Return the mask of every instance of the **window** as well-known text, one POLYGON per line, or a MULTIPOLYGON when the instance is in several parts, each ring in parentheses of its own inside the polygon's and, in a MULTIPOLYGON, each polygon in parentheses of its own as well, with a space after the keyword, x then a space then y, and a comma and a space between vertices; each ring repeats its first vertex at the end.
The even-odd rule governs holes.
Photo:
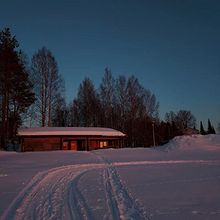
POLYGON ((63 150, 68 150, 68 141, 64 141, 63 144, 63 150))
POLYGON ((108 146, 108 142, 106 141, 100 141, 100 148, 103 148, 108 146))

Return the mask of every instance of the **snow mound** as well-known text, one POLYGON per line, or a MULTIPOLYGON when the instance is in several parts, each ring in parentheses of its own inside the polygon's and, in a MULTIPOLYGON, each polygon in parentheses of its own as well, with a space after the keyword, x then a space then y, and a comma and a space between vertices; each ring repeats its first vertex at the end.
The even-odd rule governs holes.
POLYGON ((18 153, 14 151, 8 151, 0 150, 0 156, 4 156, 16 154, 18 153))
POLYGON ((220 135, 192 135, 190 136, 178 136, 173 138, 170 142, 163 146, 163 148, 165 151, 169 151, 177 149, 182 150, 198 150, 215 151, 219 151, 220 149, 220 135))

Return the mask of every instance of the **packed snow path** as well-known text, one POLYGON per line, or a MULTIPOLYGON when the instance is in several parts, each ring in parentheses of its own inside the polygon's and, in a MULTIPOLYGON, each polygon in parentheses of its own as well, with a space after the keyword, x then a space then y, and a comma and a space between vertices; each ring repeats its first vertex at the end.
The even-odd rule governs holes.
POLYGON ((103 218, 116 220, 123 219, 150 219, 147 215, 145 210, 132 197, 122 182, 120 177, 116 169, 116 167, 136 165, 154 165, 177 164, 197 164, 212 164, 219 163, 219 161, 192 160, 164 161, 144 161, 122 162, 111 163, 102 157, 98 155, 96 156, 104 163, 90 164, 70 165, 56 168, 43 172, 38 173, 17 197, 1 219, 6 219, 26 220, 37 219, 41 220, 45 219, 96 219, 92 211, 92 207, 87 204, 87 199, 81 191, 78 184, 81 177, 90 171, 100 169, 103 174, 104 189, 107 203, 108 210, 103 218))
POLYGON ((108 202, 109 217, 116 220, 119 219, 148 219, 145 213, 143 208, 140 208, 138 203, 129 194, 126 188, 123 184, 117 171, 113 163, 108 162, 105 158, 97 154, 96 154, 99 158, 102 161, 107 165, 103 176, 105 188, 107 202, 108 202))
MULTIPOLYGON (((37 174, 18 196, 10 208, 8 212, 5 217, 5 219, 71 219, 79 219, 78 216, 83 216, 88 217, 88 211, 77 189, 77 178, 84 172, 91 169, 92 164, 87 165, 72 165, 53 169, 37 174), (81 203, 82 208, 86 210, 79 209, 76 206, 81 203)), ((95 165, 97 168, 102 165, 95 165)), ((86 219, 85 217, 80 219, 86 219)))
POLYGON ((204 136, 178 137, 174 139, 166 146, 148 149, 144 148, 134 149, 113 149, 90 152, 52 152, 16 153, 0 152, 0 220, 27 219, 100 219, 108 220, 120 219, 183 220, 187 219, 204 220, 220 220, 220 136, 215 136, 204 136))
MULTIPOLYGON (((81 177, 88 171, 96 169, 101 169, 103 173, 104 188, 108 207, 107 212, 104 217, 106 219, 148 219, 145 215, 143 211, 129 194, 123 185, 114 165, 109 163, 99 156, 96 156, 104 163, 92 164, 70 165, 56 168, 43 172, 38 173, 16 198, 13 203, 5 213, 2 218, 5 219, 28 220, 35 219, 43 220, 57 219, 95 219, 91 208, 87 203, 87 198, 84 197, 78 186, 78 183, 81 177)), ((126 162, 125 165, 129 165, 126 162)))

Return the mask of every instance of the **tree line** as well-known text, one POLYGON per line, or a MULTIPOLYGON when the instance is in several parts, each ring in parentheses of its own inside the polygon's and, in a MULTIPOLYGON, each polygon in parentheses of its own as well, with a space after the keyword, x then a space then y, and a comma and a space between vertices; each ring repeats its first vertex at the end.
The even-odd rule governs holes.
MULTIPOLYGON (((102 81, 98 88, 95 87, 91 79, 85 78, 79 87, 77 95, 67 109, 67 114, 57 111, 58 114, 56 118, 61 118, 60 115, 66 116, 66 120, 61 120, 66 122, 65 126, 96 126, 113 128, 124 132, 127 136, 126 142, 128 146, 134 147, 137 146, 145 146, 151 143, 147 142, 152 139, 152 134, 149 138, 149 130, 148 128, 151 124, 153 120, 159 122, 158 111, 159 104, 155 96, 151 91, 144 88, 135 76, 131 76, 127 78, 123 75, 119 76, 115 79, 110 70, 106 67, 102 81)), ((62 124, 55 124, 60 126, 62 124)))
POLYGON ((64 95, 64 81, 59 73, 58 65, 54 56, 50 50, 44 47, 35 52, 29 64, 25 55, 20 48, 15 36, 12 36, 9 28, 6 28, 0 32, 0 127, 1 147, 6 148, 7 143, 16 139, 16 134, 18 126, 55 126, 59 127, 70 126, 93 126, 108 127, 120 130, 127 135, 125 145, 132 147, 153 145, 154 134, 156 144, 164 143, 175 136, 183 134, 187 128, 195 128, 196 124, 195 116, 189 110, 181 110, 177 112, 170 112, 166 113, 164 122, 159 120, 159 103, 154 94, 143 86, 135 76, 126 77, 122 74, 115 79, 110 69, 106 68, 100 84, 96 89, 91 79, 86 78, 80 83, 76 97, 67 105, 64 95))
POLYGON ((208 119, 208 125, 207 130, 205 130, 203 124, 201 120, 200 123, 200 134, 204 135, 211 134, 216 134, 215 128, 214 127, 211 123, 210 119, 208 119))

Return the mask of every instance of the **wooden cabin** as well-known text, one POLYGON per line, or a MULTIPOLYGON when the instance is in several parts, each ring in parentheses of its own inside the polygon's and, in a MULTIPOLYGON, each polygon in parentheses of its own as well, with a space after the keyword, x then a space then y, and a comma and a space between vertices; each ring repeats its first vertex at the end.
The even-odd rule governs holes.
POLYGON ((39 127, 37 128, 19 128, 17 136, 19 137, 21 146, 21 151, 39 151, 62 150, 74 150, 78 151, 91 150, 106 148, 122 148, 123 142, 125 136, 122 132, 112 129, 108 128, 94 127, 39 127))

